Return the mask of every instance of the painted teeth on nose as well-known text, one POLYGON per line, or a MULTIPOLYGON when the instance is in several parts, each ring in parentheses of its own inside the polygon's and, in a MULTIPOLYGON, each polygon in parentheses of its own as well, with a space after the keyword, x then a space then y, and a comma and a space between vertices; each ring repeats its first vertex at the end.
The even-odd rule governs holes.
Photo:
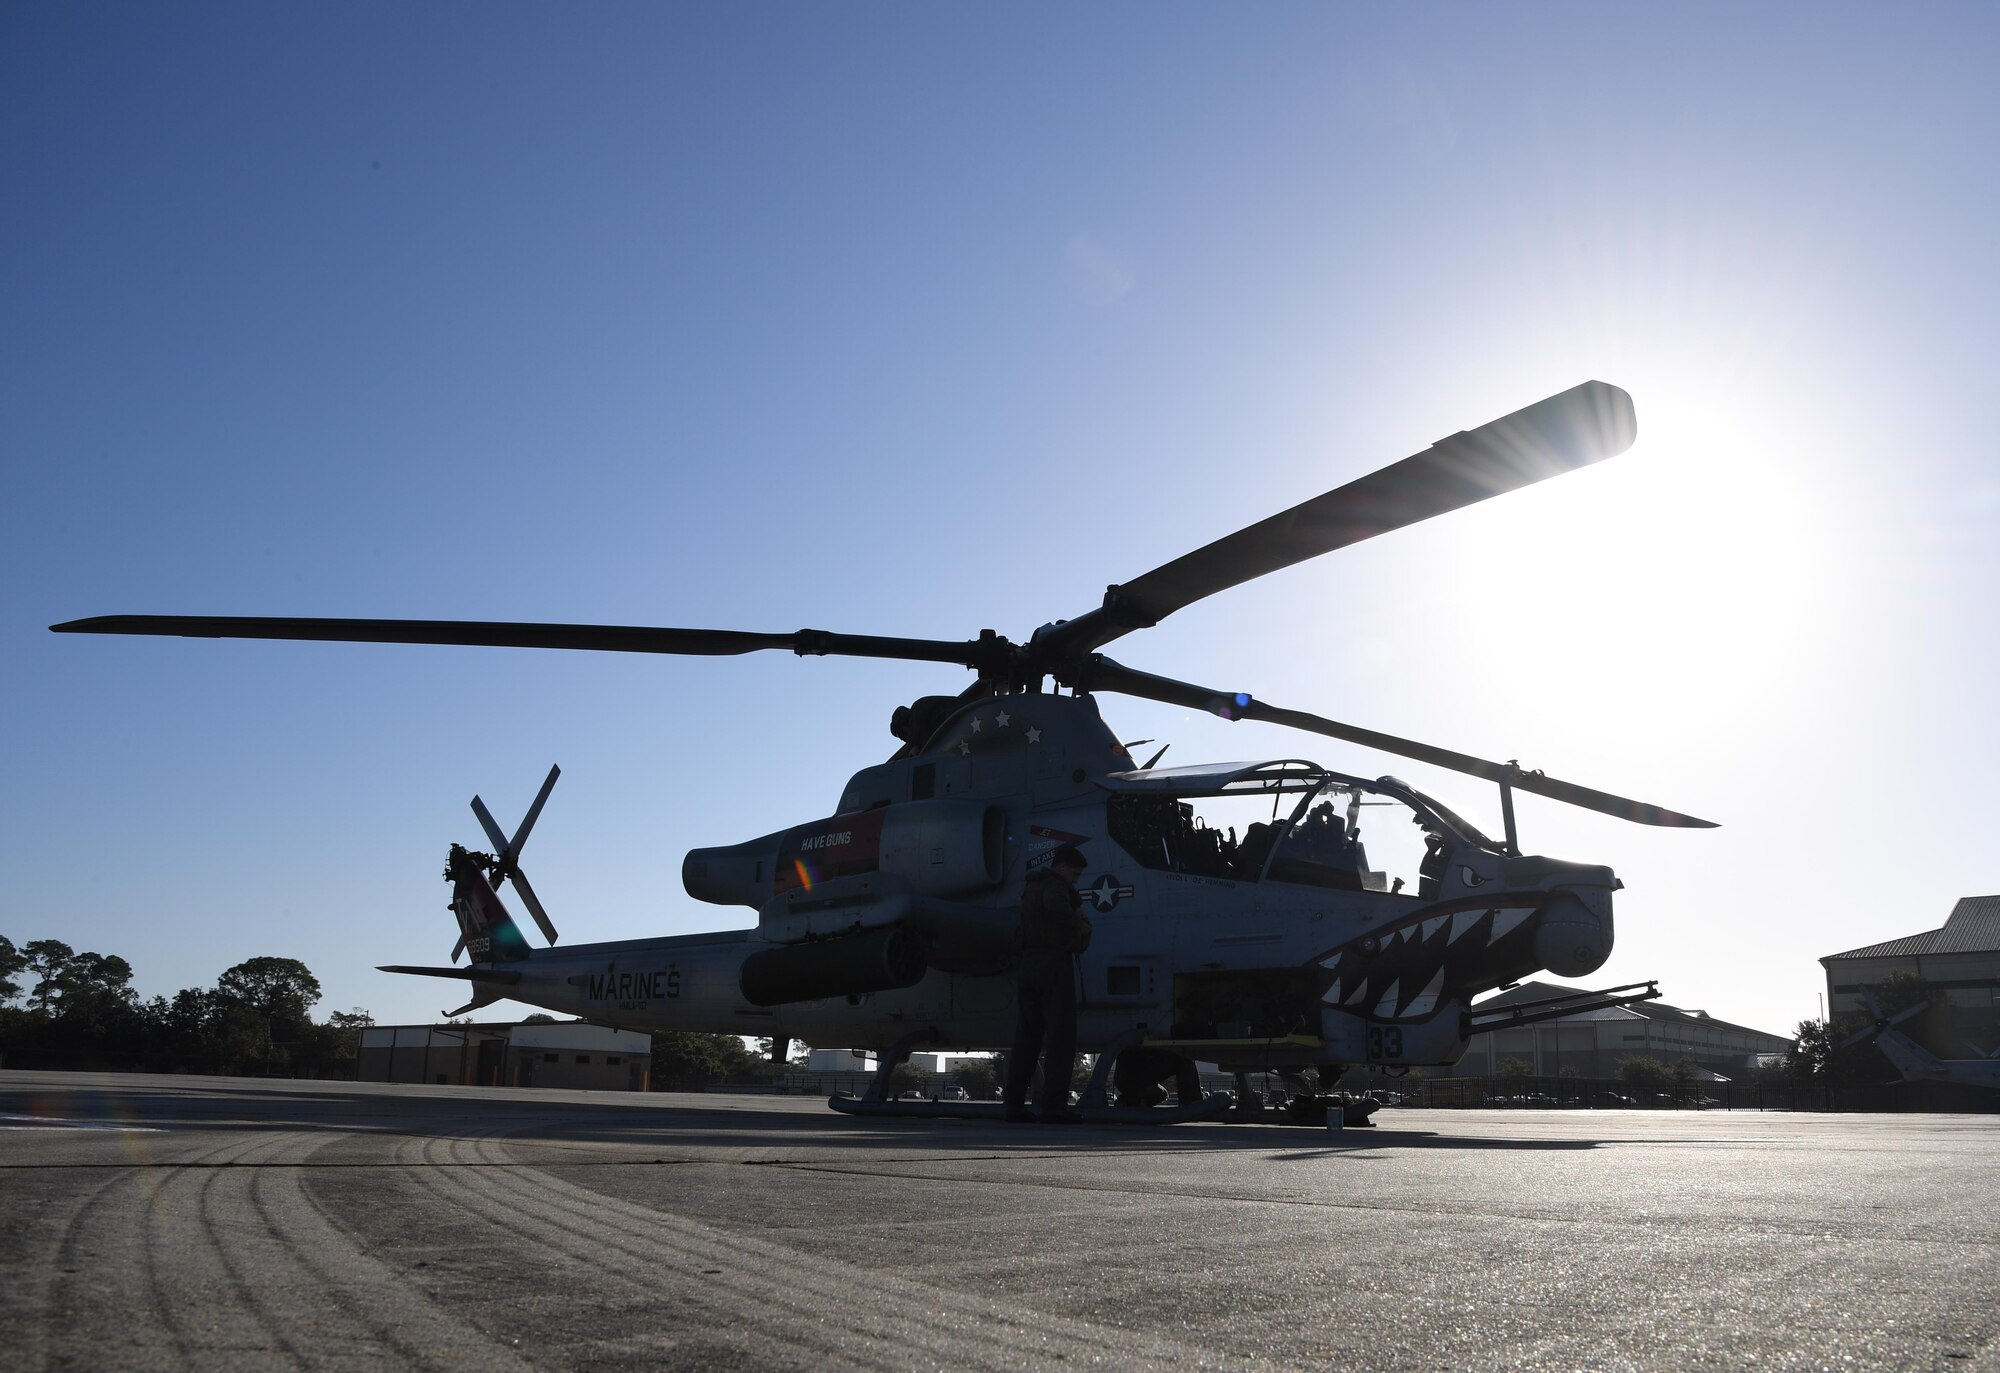
POLYGON ((1443 977, 1443 969, 1441 965, 1421 992, 1406 1006, 1402 1008, 1401 1015, 1411 1017, 1427 1014, 1434 1009, 1442 987, 1443 977))

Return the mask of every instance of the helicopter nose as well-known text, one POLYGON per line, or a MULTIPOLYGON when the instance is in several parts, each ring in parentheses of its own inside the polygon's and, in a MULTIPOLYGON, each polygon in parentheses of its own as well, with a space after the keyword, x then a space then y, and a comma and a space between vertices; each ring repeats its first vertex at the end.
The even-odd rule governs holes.
POLYGON ((1542 909, 1533 950, 1542 967, 1559 976, 1574 977, 1590 973, 1606 962, 1613 943, 1609 891, 1593 891, 1583 894, 1565 890, 1542 909))

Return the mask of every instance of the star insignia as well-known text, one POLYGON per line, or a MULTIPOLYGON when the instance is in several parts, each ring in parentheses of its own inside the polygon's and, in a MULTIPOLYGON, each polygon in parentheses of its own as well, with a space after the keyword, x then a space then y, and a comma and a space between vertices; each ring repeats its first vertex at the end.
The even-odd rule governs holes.
POLYGON ((1086 890, 1096 910, 1103 911, 1113 910, 1121 899, 1131 897, 1136 893, 1133 886, 1120 883, 1116 875, 1104 874, 1086 890))
POLYGON ((1005 728, 1009 725, 1011 717, 1007 712, 1002 711, 997 714, 995 723, 998 728, 1005 728))
POLYGON ((1027 739, 1030 744, 1040 743, 1041 731, 1035 727, 1030 727, 1027 732, 1027 739))
POLYGON ((959 752, 963 755, 969 755, 971 751, 970 741, 961 740, 958 746, 959 752))
POLYGON ((971 731, 978 734, 982 729, 982 721, 979 717, 974 717, 971 722, 971 731))

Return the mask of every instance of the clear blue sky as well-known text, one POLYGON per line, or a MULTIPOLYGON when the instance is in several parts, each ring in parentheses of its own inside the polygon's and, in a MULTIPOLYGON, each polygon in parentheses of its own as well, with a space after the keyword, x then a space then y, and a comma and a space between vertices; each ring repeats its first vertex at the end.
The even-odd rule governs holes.
MULTIPOLYGON (((1820 955, 1938 925, 1957 896, 2000 890, 1995 818, 2000 470, 1994 431, 2000 12, 1989 5, 813 7, 20 5, 0 11, 0 634, 0 933, 125 955, 146 995, 198 984, 258 953, 303 958, 336 1008, 424 1020, 450 995, 372 965, 442 961, 454 937, 439 871, 476 790, 511 824, 553 760, 566 770, 526 864, 567 939, 633 937, 749 923, 680 892, 680 854, 828 814, 848 773, 885 755, 893 705, 965 683, 957 669, 770 655, 714 661, 496 650, 53 637, 47 623, 112 612, 548 619, 959 637, 989 626, 1015 637, 1095 605, 1103 587, 1433 441, 1593 376, 1633 392, 1641 439, 1612 463, 1239 588, 1119 646, 1122 661, 1659 802, 1723 822, 1717 832, 1654 832, 1532 800, 1521 808, 1529 848, 1615 866, 1626 881, 1610 982, 1659 976, 1669 1000, 1776 1031, 1817 1012, 1820 955)), ((1122 733, 1173 741, 1175 761, 1306 754, 1351 772, 1395 772, 1490 819, 1490 787, 1330 742, 1112 700, 1122 733)))

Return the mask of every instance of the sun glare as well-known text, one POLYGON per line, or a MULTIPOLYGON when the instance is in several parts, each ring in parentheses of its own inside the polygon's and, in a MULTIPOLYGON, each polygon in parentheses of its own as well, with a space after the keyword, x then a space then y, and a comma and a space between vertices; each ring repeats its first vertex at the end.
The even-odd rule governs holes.
POLYGON ((1531 705, 1553 703, 1582 730, 1620 730, 1669 713, 1687 724, 1722 733, 1793 667, 1800 640, 1827 609, 1829 556, 1797 452, 1765 417, 1728 402, 1699 402, 1699 392, 1633 385, 1640 415, 1639 440, 1627 454, 1490 504, 1454 543, 1450 561, 1458 585, 1484 586, 1507 599, 1477 617, 1459 642, 1504 662, 1539 661, 1546 671, 1495 673, 1482 685, 1531 705), (1554 680, 1572 688, 1551 694, 1554 680))

